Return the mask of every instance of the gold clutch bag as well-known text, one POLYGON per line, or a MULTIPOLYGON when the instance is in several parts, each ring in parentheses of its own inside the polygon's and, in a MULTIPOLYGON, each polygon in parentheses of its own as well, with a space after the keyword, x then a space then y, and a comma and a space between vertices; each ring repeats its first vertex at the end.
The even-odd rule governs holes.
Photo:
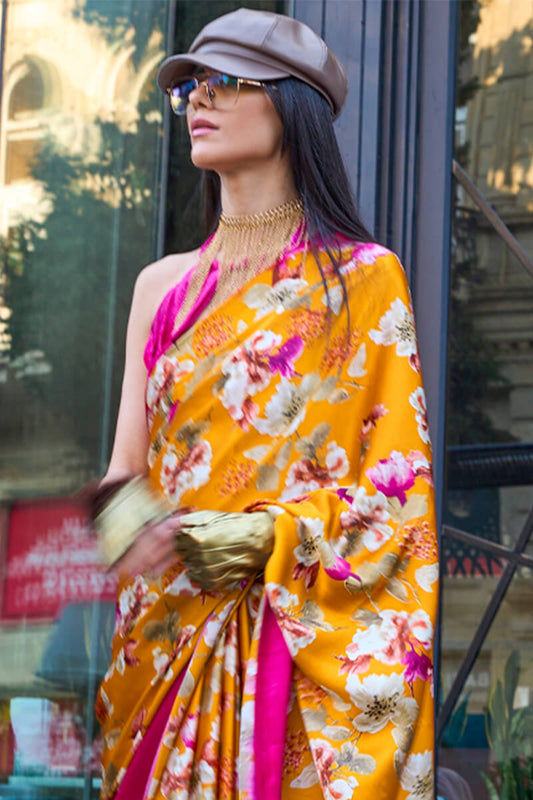
POLYGON ((132 545, 141 531, 146 525, 160 522, 173 513, 161 498, 155 494, 144 477, 138 476, 128 481, 117 490, 103 506, 94 519, 94 523, 98 536, 100 555, 105 564, 109 567, 117 563, 132 545))

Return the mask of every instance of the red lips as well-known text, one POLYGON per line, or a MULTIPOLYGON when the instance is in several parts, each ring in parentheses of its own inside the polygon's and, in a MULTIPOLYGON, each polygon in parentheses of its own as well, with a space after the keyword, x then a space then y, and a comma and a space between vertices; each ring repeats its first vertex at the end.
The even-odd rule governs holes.
POLYGON ((193 132, 197 129, 215 129, 218 127, 209 121, 203 118, 195 118, 191 123, 190 127, 193 132))

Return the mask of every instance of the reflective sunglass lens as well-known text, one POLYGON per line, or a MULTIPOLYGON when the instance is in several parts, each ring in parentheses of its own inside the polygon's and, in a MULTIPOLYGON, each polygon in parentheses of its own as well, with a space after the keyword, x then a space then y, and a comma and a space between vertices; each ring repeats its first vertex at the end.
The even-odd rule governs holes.
POLYGON ((185 115, 190 93, 195 89, 198 84, 195 80, 187 80, 171 88, 169 95, 171 108, 176 115, 185 115))

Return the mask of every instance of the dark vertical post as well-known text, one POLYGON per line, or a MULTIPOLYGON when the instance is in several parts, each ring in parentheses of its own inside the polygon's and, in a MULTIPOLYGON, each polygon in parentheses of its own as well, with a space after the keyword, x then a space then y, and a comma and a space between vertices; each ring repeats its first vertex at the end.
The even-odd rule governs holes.
POLYGON ((457 3, 451 2, 425 2, 422 9, 417 156, 417 174, 415 212, 414 271, 413 289, 429 413, 430 431, 435 452, 434 475, 438 501, 437 510, 440 523, 444 475, 446 396, 446 358, 452 203, 452 173, 455 105, 455 77, 457 34, 457 3))
MULTIPOLYGON (((163 140, 161 148, 160 181, 156 242, 156 259, 161 258, 164 254, 166 218, 166 203, 170 165, 169 161, 170 149, 171 122, 170 117, 171 112, 166 96, 163 106, 163 140)), ((176 32, 176 0, 170 0, 168 7, 167 18, 166 51, 167 55, 172 54, 176 32)))

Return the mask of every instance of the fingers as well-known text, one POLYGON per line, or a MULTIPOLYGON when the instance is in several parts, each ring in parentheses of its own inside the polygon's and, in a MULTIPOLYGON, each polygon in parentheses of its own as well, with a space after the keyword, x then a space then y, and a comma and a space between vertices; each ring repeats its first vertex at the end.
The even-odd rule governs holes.
POLYGON ((146 526, 138 536, 136 540, 120 561, 117 567, 120 574, 126 574, 130 576, 146 573, 158 577, 175 561, 176 555, 174 546, 177 520, 174 515, 155 525, 146 526))

